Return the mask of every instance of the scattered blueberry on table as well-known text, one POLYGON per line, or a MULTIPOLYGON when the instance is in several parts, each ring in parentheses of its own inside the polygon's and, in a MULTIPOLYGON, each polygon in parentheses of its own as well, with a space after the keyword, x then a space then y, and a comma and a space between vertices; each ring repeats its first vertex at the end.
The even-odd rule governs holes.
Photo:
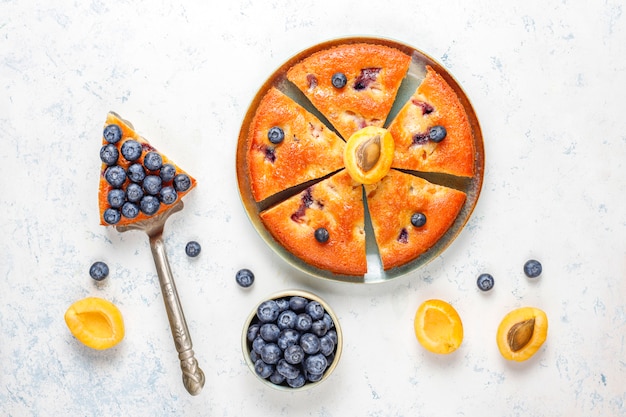
POLYGON ((527 277, 532 278, 536 278, 540 276, 542 272, 542 266, 540 262, 536 260, 532 259, 527 261, 524 265, 524 272, 527 277))
POLYGON ((248 269, 244 268, 237 271, 235 278, 238 285, 245 288, 250 287, 254 282, 255 277, 252 271, 248 269))
POLYGON ((201 245, 196 241, 190 241, 186 244, 185 249, 185 251, 188 257, 196 257, 200 254, 201 250, 201 245))
POLYGON ((109 269, 108 265, 104 262, 100 261, 96 261, 90 266, 89 273, 92 278, 97 281, 101 281, 105 279, 109 274, 109 269))
POLYGON ((488 291, 492 289, 495 283, 494 279, 492 275, 487 273, 483 273, 478 276, 477 280, 477 284, 478 288, 482 291, 488 291))

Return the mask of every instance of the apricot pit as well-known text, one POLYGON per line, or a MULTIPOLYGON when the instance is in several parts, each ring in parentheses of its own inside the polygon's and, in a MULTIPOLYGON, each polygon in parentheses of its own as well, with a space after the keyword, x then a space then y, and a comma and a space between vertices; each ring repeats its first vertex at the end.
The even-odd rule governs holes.
POLYGON ((521 361, 525 361, 534 355, 544 343, 547 337, 548 321, 545 312, 537 308, 531 307, 524 307, 513 310, 506 315, 501 322, 498 328, 497 335, 497 344, 501 354, 506 360, 521 361))

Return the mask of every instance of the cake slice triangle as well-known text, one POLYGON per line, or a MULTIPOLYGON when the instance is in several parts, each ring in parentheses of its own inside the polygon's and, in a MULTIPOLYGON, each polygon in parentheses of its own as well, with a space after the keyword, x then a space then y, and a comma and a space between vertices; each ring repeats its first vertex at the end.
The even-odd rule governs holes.
POLYGON ((132 125, 111 111, 107 116, 104 126, 100 156, 102 162, 100 172, 98 200, 101 225, 127 225, 149 219, 166 211, 196 186, 196 180, 164 154, 160 152, 144 138, 137 134, 132 125))
POLYGON ((464 192, 432 183, 413 175, 392 169, 379 183, 365 186, 368 207, 377 244, 384 270, 402 265, 415 259, 435 245, 454 222, 464 203, 467 196, 464 192))
POLYGON ((316 52, 297 63, 287 72, 287 78, 298 87, 346 140, 355 132, 366 126, 383 126, 391 109, 401 83, 407 72, 411 61, 411 57, 397 49, 381 45, 364 43, 345 44, 316 52))

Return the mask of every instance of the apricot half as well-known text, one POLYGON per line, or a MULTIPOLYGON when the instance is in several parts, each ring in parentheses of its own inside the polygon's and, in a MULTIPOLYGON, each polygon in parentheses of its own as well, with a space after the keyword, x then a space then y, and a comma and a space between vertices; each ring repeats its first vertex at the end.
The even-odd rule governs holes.
POLYGON ((393 161, 395 146, 394 140, 389 131, 383 128, 372 126, 368 126, 357 131, 350 137, 344 149, 344 163, 348 172, 355 181, 364 184, 371 184, 375 183, 381 179, 388 173, 393 161))
POLYGON ((416 313, 414 321, 414 328, 416 336, 422 346, 433 353, 446 354, 453 352, 461 345, 463 338, 463 327, 461 319, 456 310, 448 303, 444 301, 435 299, 431 299, 426 301, 420 305, 416 313))
POLYGON ((511 311, 503 318, 498 328, 496 339, 498 347, 502 356, 506 359, 516 361, 525 361, 534 355, 542 345, 547 338, 548 324, 547 316, 544 311, 533 307, 523 307, 511 311))
POLYGON ((64 317, 67 325, 72 334, 81 342, 87 346, 99 350, 107 349, 116 345, 123 339, 125 332, 124 324, 122 315, 119 309, 112 303, 101 298, 93 297, 88 297, 77 301, 70 306, 66 312, 64 317))

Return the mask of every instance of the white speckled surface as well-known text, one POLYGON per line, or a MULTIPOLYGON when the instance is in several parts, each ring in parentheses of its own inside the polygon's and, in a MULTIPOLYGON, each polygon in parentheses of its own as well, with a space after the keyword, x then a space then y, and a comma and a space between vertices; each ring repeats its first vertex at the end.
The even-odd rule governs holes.
POLYGON ((412 416, 626 416, 626 406, 626 124, 623 99, 626 88, 626 13, 622 0, 532 1, 506 5, 498 1, 308 1, 154 1, 86 2, 0 0, 0 209, 0 416, 412 416), (482 197, 465 230, 443 255, 416 273, 379 285, 340 284, 312 279, 294 270, 265 246, 249 222, 239 200, 234 167, 236 141, 243 116, 258 87, 284 60, 317 42, 352 35, 386 36, 419 48, 443 64, 461 84, 475 106, 485 137, 486 167, 482 197), (202 394, 193 398, 184 390, 147 240, 139 233, 122 234, 99 225, 96 198, 101 126, 109 109, 119 112, 157 147, 198 178, 200 186, 187 197, 185 210, 171 218, 166 229, 166 244, 198 358, 208 380, 202 394), (341 362, 328 382, 303 393, 284 393, 264 388, 247 369, 240 352, 240 329, 252 306, 267 294, 291 287, 312 290, 328 301, 341 319, 345 341, 341 362), (120 345, 103 353, 82 346, 67 330, 62 316, 71 303, 90 294, 114 301, 124 313, 127 335, 120 345), (532 359, 522 364, 504 362, 496 348, 495 331, 500 320, 511 308, 529 304, 545 309, 550 321, 548 341, 532 359), (452 302, 464 321, 465 339, 459 351, 441 358, 423 350, 413 335, 413 317, 419 303, 432 296, 452 302), (95 286, 87 271, 94 260, 106 260, 112 271, 105 285, 95 286), (522 276, 522 265, 531 256, 543 261, 544 275, 534 283, 522 276), (236 286, 233 275, 241 267, 253 269, 258 280, 248 292, 236 286), (496 277, 496 288, 488 294, 478 292, 474 279, 483 271, 496 277), (194 238, 203 245, 201 257, 192 260, 184 255, 184 243, 194 238))

